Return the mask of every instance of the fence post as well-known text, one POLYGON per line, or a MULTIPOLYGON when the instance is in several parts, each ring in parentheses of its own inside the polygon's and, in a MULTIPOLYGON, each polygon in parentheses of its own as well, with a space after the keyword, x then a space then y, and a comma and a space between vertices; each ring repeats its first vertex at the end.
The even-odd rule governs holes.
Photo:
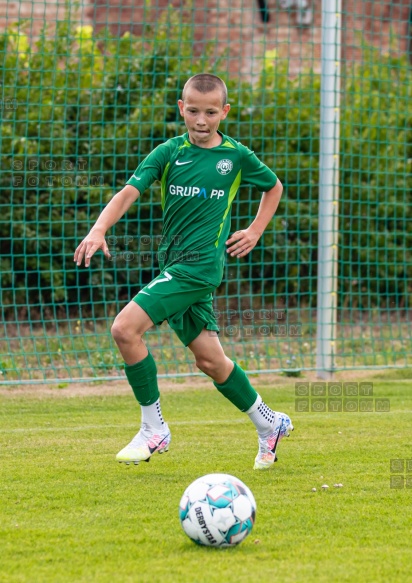
POLYGON ((318 377, 325 379, 330 378, 335 367, 335 348, 337 313, 337 267, 338 245, 338 207, 339 185, 339 141, 340 105, 341 47, 341 0, 322 0, 321 82, 320 127, 319 191, 318 275, 317 286, 317 352, 316 365, 318 377))

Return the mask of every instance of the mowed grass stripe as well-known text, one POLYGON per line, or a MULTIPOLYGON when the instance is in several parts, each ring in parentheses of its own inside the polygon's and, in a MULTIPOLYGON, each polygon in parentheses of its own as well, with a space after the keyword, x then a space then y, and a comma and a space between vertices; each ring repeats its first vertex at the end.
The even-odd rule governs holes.
MULTIPOLYGON (((108 424, 60 427, 32 427, 8 429, 0 429, 0 433, 14 433, 37 432, 61 432, 97 430, 116 429, 136 429, 137 425, 137 422, 133 424, 108 424)), ((249 422, 245 419, 233 419, 231 420, 207 420, 185 421, 174 421, 172 426, 210 425, 235 425, 249 422)))

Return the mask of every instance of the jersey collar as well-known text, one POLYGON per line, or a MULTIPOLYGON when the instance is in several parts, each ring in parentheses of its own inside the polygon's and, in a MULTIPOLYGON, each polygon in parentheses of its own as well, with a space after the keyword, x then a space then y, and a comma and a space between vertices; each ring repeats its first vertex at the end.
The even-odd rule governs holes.
POLYGON ((187 147, 194 147, 192 148, 204 150, 206 149, 211 151, 219 148, 224 147, 234 148, 233 144, 228 140, 227 136, 218 130, 217 133, 221 136, 222 140, 220 144, 219 145, 212 148, 201 148, 191 143, 189 138, 189 134, 187 131, 186 133, 182 135, 183 141, 184 139, 183 143, 179 148, 179 150, 184 148, 187 147))

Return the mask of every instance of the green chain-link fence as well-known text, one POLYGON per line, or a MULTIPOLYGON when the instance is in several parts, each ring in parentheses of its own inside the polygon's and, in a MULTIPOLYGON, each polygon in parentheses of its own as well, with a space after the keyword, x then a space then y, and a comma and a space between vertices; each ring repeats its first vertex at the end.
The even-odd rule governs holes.
MULTIPOLYGON (((96 255, 89 269, 75 267, 72 253, 112 195, 120 190, 144 156, 163 140, 185 131, 175 103, 188 76, 207 70, 227 79, 232 109, 221 129, 254 150, 279 176, 285 188, 279 210, 255 250, 243 260, 228 259, 224 279, 214 298, 225 351, 250 371, 285 371, 289 374, 316 369, 319 244, 319 230, 332 230, 332 217, 319 211, 321 98, 322 32, 321 0, 285 0, 277 2, 135 2, 108 2, 78 5, 50 2, 10 3, 0 19, 1 104, 0 157, 1 285, 2 323, 0 364, 3 383, 110 378, 122 377, 122 360, 108 332, 114 316, 141 287, 157 274, 156 250, 162 226, 158 184, 146 192, 109 234, 112 262, 96 255)), ((410 366, 412 342, 410 311, 412 229, 411 131, 410 8, 406 3, 347 1, 337 13, 342 45, 336 71, 339 83, 340 142, 336 142, 339 172, 334 172, 337 220, 334 263, 337 325, 333 327, 333 370, 410 366)), ((191 356, 165 324, 146 335, 162 375, 191 374, 196 372, 191 356)), ((246 227, 255 215, 261 194, 244 185, 233 205, 232 230, 246 227)))

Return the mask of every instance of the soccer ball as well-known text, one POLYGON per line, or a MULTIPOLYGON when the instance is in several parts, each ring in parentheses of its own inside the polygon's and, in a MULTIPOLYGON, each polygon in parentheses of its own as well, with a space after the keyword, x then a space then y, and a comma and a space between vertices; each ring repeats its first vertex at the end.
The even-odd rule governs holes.
POLYGON ((197 544, 216 547, 229 547, 237 545, 245 539, 251 531, 255 522, 256 504, 253 494, 245 484, 236 477, 226 474, 217 473, 206 475, 194 481, 185 491, 180 502, 179 513, 181 524, 186 534, 197 544))

